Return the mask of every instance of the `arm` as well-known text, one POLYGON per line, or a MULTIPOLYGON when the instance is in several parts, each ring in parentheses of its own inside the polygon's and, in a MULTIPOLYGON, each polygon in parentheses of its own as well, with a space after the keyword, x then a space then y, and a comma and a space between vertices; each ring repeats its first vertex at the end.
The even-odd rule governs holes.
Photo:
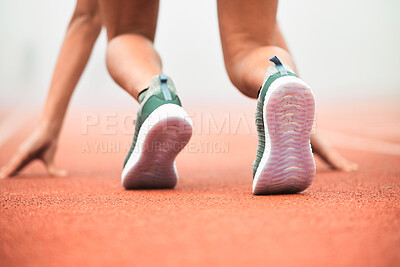
POLYGON ((90 57, 93 46, 101 30, 101 20, 98 8, 97 0, 78 0, 76 6, 75 10, 68 27, 64 41, 61 48, 53 74, 46 101, 43 108, 38 126, 19 148, 18 152, 12 158, 2 169, 0 173, 0 178, 5 178, 16 174, 32 161, 38 159, 43 161, 49 174, 55 176, 66 175, 65 171, 62 171, 55 167, 54 160, 54 156, 57 146, 58 138, 70 99, 78 81, 82 74, 90 57))
POLYGON ((314 153, 321 157, 331 168, 348 172, 358 170, 358 165, 349 161, 343 157, 337 152, 329 146, 327 142, 316 133, 311 135, 311 145, 314 153))

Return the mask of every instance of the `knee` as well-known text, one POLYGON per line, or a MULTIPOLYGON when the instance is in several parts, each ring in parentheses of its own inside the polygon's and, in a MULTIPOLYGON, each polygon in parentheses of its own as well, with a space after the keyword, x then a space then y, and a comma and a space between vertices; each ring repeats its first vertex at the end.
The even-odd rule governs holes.
POLYGON ((108 39, 108 44, 106 54, 106 61, 107 67, 119 60, 115 60, 118 58, 121 59, 121 55, 125 54, 135 55, 134 59, 138 56, 146 54, 148 56, 157 64, 161 64, 161 59, 157 52, 154 50, 153 43, 150 39, 146 37, 141 34, 133 33, 122 33, 108 39))
MULTIPOLYGON (((247 50, 239 51, 236 53, 228 55, 224 55, 225 67, 229 78, 233 85, 242 93, 247 96, 252 98, 257 97, 257 92, 260 87, 254 87, 254 82, 251 81, 254 75, 254 72, 259 70, 254 68, 254 60, 258 58, 254 56, 257 49, 249 49, 247 50)), ((260 61, 260 58, 257 59, 260 61)))
POLYGON ((261 46, 254 46, 249 49, 241 50, 229 57, 225 57, 225 64, 228 75, 231 81, 240 92, 249 97, 256 98, 260 87, 264 79, 267 70, 270 65, 269 58, 275 55, 279 57, 283 63, 293 66, 289 53, 285 50, 276 46, 261 46))

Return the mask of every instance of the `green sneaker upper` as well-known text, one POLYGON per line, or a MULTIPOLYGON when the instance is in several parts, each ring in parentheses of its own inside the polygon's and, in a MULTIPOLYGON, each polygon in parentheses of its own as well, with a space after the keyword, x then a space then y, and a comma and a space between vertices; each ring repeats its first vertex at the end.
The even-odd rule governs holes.
POLYGON ((279 78, 285 76, 293 76, 297 77, 297 75, 292 71, 290 67, 286 65, 282 65, 282 64, 277 57, 273 57, 269 59, 276 64, 275 66, 271 66, 268 70, 265 77, 263 84, 259 92, 255 117, 256 124, 258 136, 258 144, 256 158, 253 164, 253 179, 255 175, 259 165, 265 149, 265 136, 263 115, 264 101, 268 90, 272 83, 279 78))
POLYGON ((153 77, 150 85, 148 90, 144 92, 145 96, 141 102, 140 105, 135 123, 135 132, 132 144, 124 162, 124 168, 131 155, 134 150, 140 129, 143 123, 154 110, 161 106, 165 104, 175 104, 181 106, 181 102, 178 96, 174 85, 170 77, 163 74, 153 77))

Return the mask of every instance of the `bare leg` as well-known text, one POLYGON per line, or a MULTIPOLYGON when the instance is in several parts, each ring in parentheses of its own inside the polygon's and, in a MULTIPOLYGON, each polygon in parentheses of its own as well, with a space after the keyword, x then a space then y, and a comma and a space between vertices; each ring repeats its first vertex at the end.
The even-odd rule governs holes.
POLYGON ((158 10, 158 0, 118 0, 114 1, 106 0, 100 0, 100 4, 104 23, 107 29, 108 38, 107 61, 107 66, 110 74, 117 83, 131 95, 137 99, 139 92, 148 87, 151 81, 152 77, 161 73, 161 60, 158 54, 154 49, 153 44, 157 22, 158 10))
POLYGON ((279 36, 276 18, 277 0, 261 0, 253 1, 250 5, 247 1, 229 0, 218 0, 218 11, 221 39, 226 69, 233 84, 244 94, 250 97, 256 98, 258 90, 261 85, 268 67, 273 64, 267 60, 272 56, 276 55, 282 62, 294 68, 294 64, 288 51, 277 45, 277 40, 279 36))
POLYGON ((58 138, 69 102, 72 94, 90 56, 94 44, 101 30, 101 19, 98 10, 97 0, 78 0, 65 37, 54 71, 46 100, 41 116, 39 125, 34 131, 20 147, 18 151, 6 166, 5 165, 0 174, 0 178, 5 178, 15 174, 35 159, 40 159, 45 163, 48 173, 55 176, 64 175, 66 173, 55 167, 54 160, 58 138))
MULTIPOLYGON (((244 1, 232 0, 218 0, 218 11, 221 39, 224 55, 225 65, 229 76, 233 84, 245 95, 255 98, 262 83, 268 67, 273 64, 267 59, 275 55, 285 64, 289 65, 293 70, 297 72, 295 66, 284 38, 277 23, 276 18, 277 0, 260 0, 254 1, 250 4, 244 1)), ((357 170, 357 165, 348 161, 334 150, 317 134, 311 134, 311 143, 314 153, 318 155, 333 168, 346 171, 357 170)))

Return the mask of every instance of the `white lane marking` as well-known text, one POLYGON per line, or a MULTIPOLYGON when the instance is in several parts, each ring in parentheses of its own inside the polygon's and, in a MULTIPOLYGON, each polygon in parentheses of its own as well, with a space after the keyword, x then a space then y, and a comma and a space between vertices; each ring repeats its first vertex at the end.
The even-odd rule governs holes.
POLYGON ((392 143, 372 138, 363 137, 347 134, 336 132, 321 130, 317 131, 322 133, 320 134, 327 138, 332 146, 337 147, 355 150, 372 152, 389 155, 400 155, 400 144, 392 143))

